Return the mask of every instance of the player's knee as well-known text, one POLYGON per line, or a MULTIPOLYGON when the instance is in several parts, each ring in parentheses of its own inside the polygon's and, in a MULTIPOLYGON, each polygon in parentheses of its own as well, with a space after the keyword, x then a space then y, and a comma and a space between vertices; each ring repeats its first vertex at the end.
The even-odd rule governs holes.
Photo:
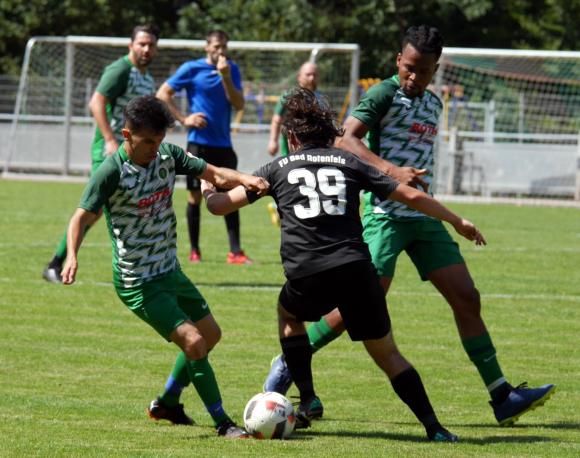
POLYGON ((459 299, 455 308, 455 312, 461 315, 479 316, 481 311, 481 305, 480 294, 478 290, 473 286, 469 288, 466 288, 459 292, 459 299))
POLYGON ((214 348, 221 339, 222 335, 222 332, 220 326, 216 326, 206 338, 206 343, 208 351, 214 348))
POLYGON ((188 360, 197 360, 203 358, 207 355, 208 347, 206 342, 204 338, 200 334, 192 333, 184 339, 183 346, 182 350, 183 350, 188 360))

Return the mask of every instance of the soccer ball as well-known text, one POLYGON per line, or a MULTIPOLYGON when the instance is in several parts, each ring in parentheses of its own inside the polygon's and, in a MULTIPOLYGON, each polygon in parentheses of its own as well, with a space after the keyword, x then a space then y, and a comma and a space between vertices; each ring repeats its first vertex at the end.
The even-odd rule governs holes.
POLYGON ((251 398, 244 410, 244 418, 245 428, 250 434, 259 439, 285 439, 289 437, 294 430, 295 422, 295 415, 293 406, 287 398, 280 394, 275 392, 260 393, 251 398))

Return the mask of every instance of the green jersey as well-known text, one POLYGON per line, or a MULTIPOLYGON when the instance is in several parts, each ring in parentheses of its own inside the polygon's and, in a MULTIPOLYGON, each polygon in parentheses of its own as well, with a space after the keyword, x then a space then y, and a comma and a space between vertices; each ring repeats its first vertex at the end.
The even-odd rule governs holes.
MULTIPOLYGON (((132 64, 127 55, 115 61, 106 67, 99 81, 96 91, 105 97, 108 102, 106 109, 109 123, 119 144, 123 141, 121 130, 123 126, 123 111, 127 103, 134 97, 151 94, 155 94, 155 84, 151 75, 148 71, 143 74, 132 64)), ((97 126, 92 145, 91 151, 93 163, 100 163, 105 159, 104 154, 104 138, 99 128, 97 126)))
POLYGON ((179 267, 176 255, 176 219, 172 204, 172 199, 176 174, 200 176, 207 167, 206 162, 187 154, 179 147, 168 143, 162 143, 156 157, 146 168, 133 163, 128 157, 123 144, 113 156, 108 157, 92 176, 85 190, 79 207, 94 213, 104 208, 110 237, 112 242, 114 282, 117 287, 128 288, 134 287, 172 271, 179 267))
MULTIPOLYGON (((431 187, 433 176, 434 147, 437 133, 438 120, 442 110, 442 104, 439 98, 428 89, 423 95, 412 98, 407 97, 400 87, 399 79, 396 75, 370 88, 351 115, 359 120, 369 128, 367 139, 369 150, 397 166, 407 166, 427 170, 427 174, 421 178, 431 187)), ((392 219, 417 218, 428 218, 427 216, 401 203, 389 200, 382 200, 372 193, 365 193, 365 214, 382 214, 392 219)))

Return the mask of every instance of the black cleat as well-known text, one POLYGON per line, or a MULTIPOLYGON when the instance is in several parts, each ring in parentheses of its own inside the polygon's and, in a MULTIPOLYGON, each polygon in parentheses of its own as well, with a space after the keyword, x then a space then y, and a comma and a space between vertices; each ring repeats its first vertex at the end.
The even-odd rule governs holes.
POLYGON ((51 283, 59 284, 62 283, 61 272, 61 270, 62 269, 48 266, 43 270, 42 276, 45 280, 51 283))
POLYGON ((296 410, 296 420, 295 429, 302 429, 310 427, 313 419, 321 418, 323 414, 323 406, 321 400, 316 396, 312 396, 309 400, 305 402, 301 402, 298 406, 296 410))
POLYGON ((437 442, 458 442, 459 440, 458 436, 452 433, 442 426, 440 425, 432 431, 428 431, 428 437, 430 441, 437 442))
POLYGON ((224 437, 232 439, 242 439, 249 438, 250 434, 242 428, 238 427, 233 421, 228 419, 216 426, 216 430, 218 435, 224 437))
POLYGON ((160 420, 169 420, 172 424, 181 425, 193 425, 195 424, 194 420, 185 413, 183 404, 178 404, 172 407, 167 406, 158 398, 151 402, 149 407, 147 409, 147 413, 150 418, 157 421, 160 420))

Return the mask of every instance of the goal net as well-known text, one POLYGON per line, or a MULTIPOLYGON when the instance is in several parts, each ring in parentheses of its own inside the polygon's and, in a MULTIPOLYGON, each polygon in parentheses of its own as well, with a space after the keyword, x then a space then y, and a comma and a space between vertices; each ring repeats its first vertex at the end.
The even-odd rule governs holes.
POLYGON ((444 106, 439 129, 438 164, 436 187, 437 193, 499 197, 580 199, 580 148, 579 143, 580 121, 580 52, 517 51, 486 49, 445 48, 435 82, 435 89, 442 99, 444 106))
MULTIPOLYGON (((80 37, 32 37, 27 45, 14 113, 9 129, 7 151, 2 159, 4 172, 32 171, 65 174, 86 173, 90 168, 90 146, 94 130, 94 123, 88 108, 88 103, 105 66, 128 52, 129 38, 80 37)), ((359 46, 351 44, 248 42, 229 41, 229 56, 240 66, 246 104, 243 112, 234 113, 232 121, 234 147, 238 153, 241 170, 252 170, 269 159, 267 152, 268 130, 274 107, 281 93, 296 84, 296 72, 304 61, 317 62, 320 74, 319 89, 330 101, 335 110, 345 115, 356 102, 359 61, 359 46)), ((149 68, 158 87, 185 61, 205 56, 205 40, 160 39, 156 56, 149 68)), ((168 140, 179 145, 185 145, 186 135, 183 129, 177 128, 168 134, 168 140)), ((184 93, 178 93, 176 101, 185 112, 188 104, 184 93)))

